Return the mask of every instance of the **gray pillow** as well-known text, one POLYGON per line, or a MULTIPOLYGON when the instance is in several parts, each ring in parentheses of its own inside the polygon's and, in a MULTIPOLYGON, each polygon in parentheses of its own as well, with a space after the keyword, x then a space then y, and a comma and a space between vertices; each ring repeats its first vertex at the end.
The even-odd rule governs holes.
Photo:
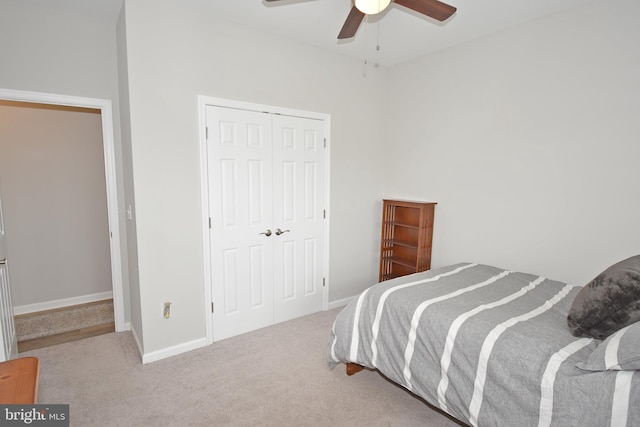
POLYGON ((594 371, 617 370, 625 370, 627 371, 640 370, 640 321, 623 328, 611 335, 597 347, 585 361, 577 363, 576 367, 585 370, 594 371))
POLYGON ((624 327, 640 320, 640 254, 613 265, 600 274, 578 292, 568 313, 567 319, 569 328, 573 335, 590 337, 602 340, 611 334, 624 327))

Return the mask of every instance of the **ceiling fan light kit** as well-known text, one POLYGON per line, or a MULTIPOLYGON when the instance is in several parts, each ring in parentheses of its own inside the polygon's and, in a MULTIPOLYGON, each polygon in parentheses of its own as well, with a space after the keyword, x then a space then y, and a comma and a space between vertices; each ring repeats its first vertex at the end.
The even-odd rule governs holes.
POLYGON ((360 11, 365 14, 369 14, 370 15, 379 13, 386 9, 390 4, 392 0, 355 0, 354 4, 356 8, 360 11))

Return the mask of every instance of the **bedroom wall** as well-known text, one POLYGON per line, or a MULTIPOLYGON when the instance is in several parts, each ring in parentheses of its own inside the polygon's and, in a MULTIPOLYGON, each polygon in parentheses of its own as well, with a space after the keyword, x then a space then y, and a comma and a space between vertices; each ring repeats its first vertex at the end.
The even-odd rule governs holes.
MULTIPOLYGON (((54 2, 43 0, 8 0, 0 2, 0 54, 3 63, 0 69, 0 88, 112 100, 114 122, 114 141, 116 149, 116 162, 119 205, 124 206, 124 199, 118 102, 118 90, 114 17, 113 22, 106 22, 103 16, 90 13, 91 7, 85 7, 74 0, 58 0, 54 2)), ((121 212, 121 248, 126 321, 129 320, 128 300, 127 245, 124 212, 121 212)), ((108 4, 102 2, 91 5, 100 12, 108 4)))
POLYGON ((435 267, 462 261, 479 262, 536 273, 582 286, 614 261, 640 253, 640 169, 637 164, 640 157, 640 48, 639 3, 629 0, 593 4, 522 25, 391 69, 390 74, 390 115, 387 140, 395 145, 387 159, 394 173, 386 175, 385 195, 437 201, 433 254, 435 267))
POLYGON ((127 251, 128 255, 128 269, 130 316, 130 327, 138 343, 141 347, 139 351, 143 352, 143 335, 139 280, 137 249, 135 207, 135 201, 133 185, 133 170, 131 154, 131 127, 129 102, 128 69, 126 42, 126 17, 125 8, 121 7, 116 25, 117 62, 118 72, 121 133, 124 186, 125 191, 123 208, 126 216, 126 227, 128 239, 127 251))
POLYGON ((100 110, 59 108, 0 100, 0 174, 7 242, 11 258, 11 294, 15 312, 18 306, 23 313, 33 309, 30 305, 65 299, 85 297, 93 298, 111 294, 112 287, 101 118, 100 110))
POLYGON ((370 73, 363 79, 361 62, 329 54, 314 48, 218 20, 210 2, 197 0, 156 2, 152 0, 127 1, 125 5, 133 173, 136 209, 141 311, 144 334, 144 353, 148 354, 201 339, 205 336, 198 125, 197 96, 203 95, 331 114, 331 139, 330 280, 330 302, 351 297, 376 280, 380 189, 382 185, 380 150, 385 113, 386 76, 383 71, 370 73), (172 322, 167 322, 158 314, 163 301, 172 301, 172 322))

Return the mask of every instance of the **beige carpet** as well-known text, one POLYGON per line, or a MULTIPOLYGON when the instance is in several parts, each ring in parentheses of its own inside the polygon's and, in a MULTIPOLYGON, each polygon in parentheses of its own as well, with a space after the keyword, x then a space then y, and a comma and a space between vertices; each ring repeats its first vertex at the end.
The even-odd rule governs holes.
POLYGON ((15 325, 18 342, 67 332, 89 327, 108 324, 114 322, 114 315, 113 300, 107 300, 39 312, 20 315, 15 316, 15 325))
POLYGON ((338 310, 319 313, 218 342, 210 346, 143 366, 130 332, 113 333, 23 353, 41 358, 41 369, 39 403, 69 403, 71 426, 433 426, 454 426, 458 424, 430 407, 403 389, 389 382, 376 372, 363 371, 351 377, 346 376, 343 365, 331 371, 326 364, 326 353, 330 328, 338 310))

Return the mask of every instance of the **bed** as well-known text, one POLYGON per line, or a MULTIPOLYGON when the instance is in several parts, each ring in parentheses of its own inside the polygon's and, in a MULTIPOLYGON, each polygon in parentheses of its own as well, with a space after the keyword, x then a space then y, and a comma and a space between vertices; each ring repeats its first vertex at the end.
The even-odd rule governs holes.
POLYGON ((510 271, 488 265, 462 263, 381 282, 367 289, 338 314, 330 335, 327 364, 332 368, 345 363, 350 374, 362 367, 377 370, 388 378, 464 423, 475 426, 640 426, 640 356, 640 255, 611 266, 586 286, 575 286, 530 274, 510 271), (621 314, 621 305, 627 312, 621 314))

